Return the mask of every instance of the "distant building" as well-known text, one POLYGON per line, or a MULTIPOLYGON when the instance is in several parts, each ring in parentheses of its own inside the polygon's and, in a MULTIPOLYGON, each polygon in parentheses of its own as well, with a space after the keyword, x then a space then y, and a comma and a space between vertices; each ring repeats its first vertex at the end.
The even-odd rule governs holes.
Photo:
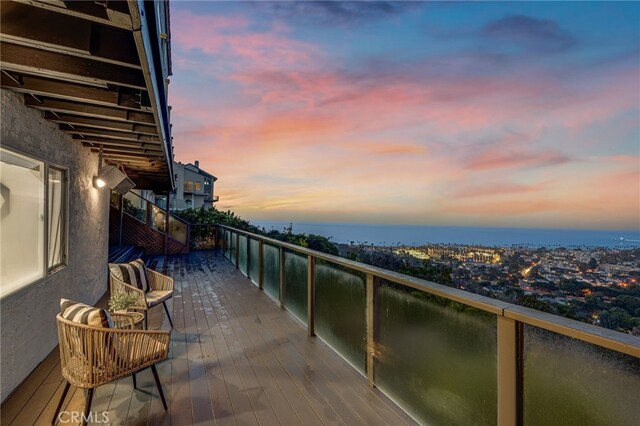
MULTIPOLYGON (((170 196, 170 210, 183 210, 191 208, 197 209, 203 207, 206 209, 213 207, 213 204, 219 200, 218 196, 214 195, 214 183, 218 178, 199 168, 199 161, 195 160, 194 164, 189 163, 185 164, 178 162, 173 162, 175 189, 170 196)), ((134 189, 130 191, 142 197, 128 197, 130 203, 136 208, 145 209, 146 200, 154 203, 162 209, 166 209, 166 195, 161 193, 156 193, 151 190, 142 190, 134 189)))
POLYGON ((214 195, 214 184, 217 178, 199 167, 199 161, 195 160, 194 164, 189 163, 185 164, 178 162, 173 162, 176 191, 170 196, 170 210, 182 210, 190 208, 209 208, 213 207, 213 203, 217 202, 219 197, 214 195))

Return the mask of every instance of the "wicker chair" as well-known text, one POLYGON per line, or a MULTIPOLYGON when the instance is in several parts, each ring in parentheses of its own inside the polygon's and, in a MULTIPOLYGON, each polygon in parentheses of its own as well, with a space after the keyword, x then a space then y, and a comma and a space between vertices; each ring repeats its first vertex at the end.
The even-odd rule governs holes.
POLYGON ((110 293, 114 294, 122 292, 138 294, 138 302, 130 309, 143 310, 145 315, 145 330, 147 327, 147 311, 153 307, 162 303, 165 310, 171 326, 173 328, 172 319, 165 301, 173 297, 174 283, 173 279, 165 275, 159 273, 151 269, 147 269, 149 281, 150 291, 146 293, 140 289, 124 282, 117 277, 110 271, 110 293))
POLYGON ((133 330, 134 321, 132 315, 119 314, 111 314, 117 328, 108 328, 85 325, 64 319, 60 313, 56 317, 58 334, 62 375, 66 383, 51 424, 57 423, 59 413, 71 385, 87 390, 84 414, 82 421, 84 426, 89 415, 94 389, 99 386, 133 374, 134 386, 136 386, 135 373, 150 367, 152 371, 165 411, 167 407, 155 364, 166 359, 169 351, 170 332, 157 330, 133 330))

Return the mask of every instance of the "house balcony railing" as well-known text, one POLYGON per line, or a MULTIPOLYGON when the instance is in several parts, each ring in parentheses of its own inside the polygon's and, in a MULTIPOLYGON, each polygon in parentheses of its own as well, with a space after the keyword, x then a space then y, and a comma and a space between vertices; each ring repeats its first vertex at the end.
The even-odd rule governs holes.
POLYGON ((541 424, 636 424, 640 414, 640 338, 485 297, 225 226, 215 228, 217 245, 226 257, 272 299, 306 325, 309 336, 318 336, 368 379, 370 385, 379 388, 422 424, 536 425, 541 424))
MULTIPOLYGON (((182 244, 189 246, 190 224, 183 220, 177 216, 170 213, 167 220, 165 207, 152 202, 133 192, 129 192, 123 196, 123 200, 122 211, 148 226, 164 234, 168 228, 168 236, 182 244)), ((112 199, 112 205, 119 208, 117 201, 112 199)))

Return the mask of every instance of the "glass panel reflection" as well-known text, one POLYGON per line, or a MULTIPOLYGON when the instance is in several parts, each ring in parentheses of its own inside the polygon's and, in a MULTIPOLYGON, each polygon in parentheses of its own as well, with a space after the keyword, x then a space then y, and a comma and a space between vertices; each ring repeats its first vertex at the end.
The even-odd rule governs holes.
POLYGON ((597 425, 637 425, 640 420, 640 359, 525 324, 524 329, 524 425, 564 425, 568 426, 597 425))
POLYGON ((284 291, 284 304, 286 308, 305 324, 307 323, 307 256, 298 254, 285 249, 284 254, 285 269, 284 274, 285 279, 284 282, 285 286, 284 291))
POLYGON ((279 286, 280 279, 279 250, 278 248, 264 243, 263 248, 263 290, 269 294, 269 295, 278 300, 280 291, 279 286))
POLYGON ((365 295, 366 287, 366 275, 332 263, 316 259, 315 272, 315 333, 328 343, 339 353, 349 361, 360 371, 364 373, 366 369, 366 319, 365 315, 366 303, 365 295))
POLYGON ((389 395, 422 423, 438 425, 495 425, 497 421, 497 322, 495 316, 471 307, 423 292, 387 282, 382 280, 376 287, 375 317, 377 322, 374 373, 377 386, 389 395))
POLYGON ((250 239, 249 244, 249 261, 248 270, 249 276, 253 282, 257 285, 259 284, 259 241, 255 239, 250 239))

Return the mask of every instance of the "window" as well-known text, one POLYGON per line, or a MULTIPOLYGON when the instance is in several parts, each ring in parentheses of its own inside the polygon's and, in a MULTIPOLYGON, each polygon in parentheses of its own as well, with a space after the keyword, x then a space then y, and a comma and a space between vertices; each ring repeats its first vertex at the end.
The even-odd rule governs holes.
POLYGON ((202 190, 202 182, 186 181, 184 183, 184 191, 189 192, 199 191, 202 190))
POLYGON ((48 165, 43 162, 24 155, 0 147, 0 298, 30 284, 63 266, 66 262, 67 188, 66 182, 67 172, 63 169, 48 165))

